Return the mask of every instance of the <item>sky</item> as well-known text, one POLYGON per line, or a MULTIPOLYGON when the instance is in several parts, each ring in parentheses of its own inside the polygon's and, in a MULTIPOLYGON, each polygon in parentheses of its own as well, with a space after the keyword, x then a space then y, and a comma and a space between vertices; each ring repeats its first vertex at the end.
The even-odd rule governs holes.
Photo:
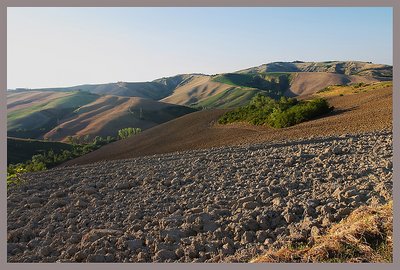
POLYGON ((92 84, 122 81, 151 81, 158 78, 187 73, 197 73, 214 74, 234 71, 275 61, 318 61, 341 60, 370 61, 375 63, 392 65, 393 45, 393 17, 392 8, 379 7, 331 8, 278 8, 268 7, 246 8, 85 8, 51 8, 35 7, 31 8, 9 7, 7 11, 7 89, 72 86, 82 84, 92 84))

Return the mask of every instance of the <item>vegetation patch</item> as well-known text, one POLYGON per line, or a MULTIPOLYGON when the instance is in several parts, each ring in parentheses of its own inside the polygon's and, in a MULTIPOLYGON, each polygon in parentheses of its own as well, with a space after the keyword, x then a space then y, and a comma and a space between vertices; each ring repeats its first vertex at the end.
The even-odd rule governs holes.
MULTIPOLYGON (((38 147, 40 150, 36 150, 32 152, 43 152, 41 153, 32 155, 30 159, 23 162, 13 163, 8 164, 7 169, 7 185, 18 184, 24 180, 22 176, 24 173, 41 171, 49 169, 69 160, 81 156, 98 149, 103 146, 117 140, 117 138, 109 136, 105 137, 96 136, 91 142, 88 135, 82 137, 84 138, 68 136, 69 144, 61 143, 35 141, 34 147, 38 147), (57 144, 56 150, 51 149, 47 149, 55 144, 57 144), (49 147, 44 147, 44 144, 49 144, 49 147)), ((124 139, 140 133, 141 132, 141 128, 125 128, 118 131, 118 139, 124 139)))
POLYGON ((241 87, 253 88, 261 90, 269 91, 271 97, 276 98, 282 96, 285 91, 290 87, 291 73, 279 73, 275 72, 273 73, 255 73, 257 74, 250 73, 246 74, 234 73, 229 73, 221 75, 216 76, 213 80, 214 81, 231 85, 241 87))
POLYGON ((362 206, 351 213, 350 216, 330 228, 325 235, 317 236, 313 245, 300 248, 284 247, 278 250, 269 250, 263 255, 252 260, 251 262, 271 262, 275 263, 282 262, 288 263, 299 262, 329 262, 333 263, 344 262, 367 262, 374 263, 378 262, 391 263, 393 260, 393 201, 389 201, 387 204, 379 206, 362 206))
POLYGON ((307 101, 300 101, 294 98, 281 97, 280 100, 276 100, 261 94, 257 94, 250 102, 248 105, 241 107, 235 109, 222 115, 218 122, 221 124, 226 124, 236 122, 247 122, 254 125, 262 125, 267 124, 275 128, 282 128, 291 126, 312 119, 330 112, 333 110, 325 99, 319 98, 307 101))
POLYGON ((223 92, 210 97, 199 102, 191 105, 196 108, 232 108, 245 105, 258 93, 263 93, 268 94, 270 92, 257 89, 237 87, 233 87, 223 92))
POLYGON ((7 138, 7 164, 12 164, 23 163, 31 159, 34 155, 47 153, 48 151, 53 150, 57 154, 61 153, 64 150, 72 150, 73 146, 71 144, 59 142, 53 142, 37 140, 29 139, 7 138))

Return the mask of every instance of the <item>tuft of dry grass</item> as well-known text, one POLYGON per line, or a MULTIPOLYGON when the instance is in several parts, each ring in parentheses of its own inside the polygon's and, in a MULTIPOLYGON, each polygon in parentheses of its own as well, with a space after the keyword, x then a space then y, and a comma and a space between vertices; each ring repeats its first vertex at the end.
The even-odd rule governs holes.
POLYGON ((256 258, 251 261, 252 263, 267 262, 286 262, 284 263, 294 262, 369 262, 373 263, 378 262, 393 262, 393 256, 392 252, 393 248, 392 235, 393 237, 393 216, 392 209, 393 201, 390 201, 384 205, 376 206, 363 206, 355 210, 345 219, 331 227, 326 234, 316 237, 312 246, 296 248, 288 246, 277 250, 269 250, 263 255, 256 258))

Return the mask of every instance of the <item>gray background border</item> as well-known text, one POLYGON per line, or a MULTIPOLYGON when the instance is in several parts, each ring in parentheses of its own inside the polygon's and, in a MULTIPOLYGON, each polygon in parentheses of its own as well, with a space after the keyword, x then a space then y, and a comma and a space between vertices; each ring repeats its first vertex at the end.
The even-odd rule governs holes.
POLYGON ((297 7, 304 6, 347 7, 370 6, 382 6, 393 7, 393 33, 394 47, 393 51, 394 89, 400 84, 400 51, 400 1, 396 0, 284 0, 277 1, 269 0, 192 0, 94 0, 0 0, 0 16, 1 20, 0 27, 0 86, 2 90, 0 95, 0 151, 1 155, 0 162, 0 196, 1 200, 0 207, 1 214, 0 223, 1 230, 0 237, 1 244, 0 249, 0 256, 1 260, 0 269, 55 269, 69 269, 73 268, 82 269, 107 269, 111 268, 132 269, 150 269, 154 268, 171 269, 185 269, 189 268, 198 269, 263 269, 267 268, 282 269, 294 268, 299 269, 335 269, 342 267, 353 269, 373 269, 377 268, 392 269, 399 269, 400 258, 399 253, 399 243, 400 231, 399 216, 400 208, 398 203, 400 188, 398 184, 399 179, 400 145, 398 138, 400 134, 400 125, 398 117, 400 109, 395 102, 400 99, 398 91, 393 90, 393 139, 394 155, 393 159, 394 167, 393 181, 394 211, 394 264, 346 264, 342 265, 332 264, 215 264, 87 264, 34 264, 6 263, 6 197, 6 134, 6 96, 5 92, 7 76, 7 7, 47 7, 73 7, 140 6, 150 7, 155 6, 172 6, 215 7, 234 6, 239 7, 262 6, 297 7))

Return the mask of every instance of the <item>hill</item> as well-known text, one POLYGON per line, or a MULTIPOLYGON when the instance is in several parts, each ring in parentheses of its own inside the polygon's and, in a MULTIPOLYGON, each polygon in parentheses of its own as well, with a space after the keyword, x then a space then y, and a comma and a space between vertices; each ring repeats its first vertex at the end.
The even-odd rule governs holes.
POLYGON ((289 88, 284 92, 285 96, 293 97, 296 96, 306 96, 314 94, 320 90, 326 87, 334 85, 348 85, 362 82, 367 83, 378 82, 380 81, 376 79, 371 77, 364 77, 356 75, 348 75, 332 73, 316 72, 304 72, 300 73, 296 73, 293 75, 293 79, 289 88))
MULTIPOLYGON (((64 93, 61 95, 54 93, 48 93, 48 95, 40 95, 40 98, 36 98, 33 105, 16 108, 12 106, 13 109, 7 114, 7 128, 8 136, 23 138, 39 138, 44 134, 58 125, 62 120, 70 115, 78 108, 89 103, 94 101, 99 98, 99 95, 89 93, 81 91, 76 91, 74 92, 64 93)), ((29 99, 31 97, 28 92, 29 99)), ((14 101, 11 105, 16 103, 14 101)))
POLYGON ((254 73, 277 72, 320 72, 333 73, 347 75, 356 75, 370 77, 381 80, 392 80, 392 66, 380 64, 374 64, 370 62, 352 61, 336 61, 314 62, 309 62, 295 61, 293 62, 275 62, 261 65, 257 67, 254 67, 238 71, 237 73, 245 74, 254 73))
POLYGON ((7 117, 7 124, 8 136, 23 138, 45 138, 50 140, 65 141, 68 136, 78 136, 89 135, 90 137, 101 136, 116 136, 119 129, 127 127, 137 127, 143 130, 196 110, 190 108, 137 97, 104 96, 83 91, 64 92, 60 93, 56 92, 42 92, 36 91, 32 92, 9 93, 7 102, 8 102, 9 111, 7 117))
POLYGON ((127 127, 137 127, 145 130, 170 120, 195 111, 194 109, 182 106, 135 97, 102 96, 95 101, 91 103, 81 107, 75 111, 73 115, 68 118, 51 130, 44 134, 44 138, 60 141, 65 141, 68 136, 81 136, 88 135, 92 138, 96 136, 110 136, 117 137, 117 130, 127 127))
POLYGON ((130 97, 138 97, 159 100, 170 95, 172 91, 182 83, 189 79, 197 74, 185 74, 162 78, 149 82, 121 82, 102 84, 88 84, 69 87, 44 88, 32 89, 24 89, 22 88, 15 90, 9 92, 59 92, 69 92, 82 91, 97 94, 103 94, 130 97))
POLYGON ((36 140, 27 139, 23 139, 8 137, 7 140, 7 164, 13 164, 22 163, 26 161, 30 160, 33 155, 46 153, 51 150, 55 153, 59 153, 63 150, 72 150, 72 145, 64 143, 58 142, 52 142, 36 140))
POLYGON ((245 144, 250 144, 287 139, 296 139, 314 136, 323 136, 336 134, 355 133, 392 128, 392 86, 387 87, 382 85, 371 91, 354 93, 342 96, 338 94, 327 97, 329 104, 336 107, 330 116, 302 123, 288 128, 276 129, 263 126, 255 126, 244 124, 218 125, 216 121, 227 110, 206 110, 189 114, 152 128, 132 138, 115 142, 89 154, 68 162, 64 165, 83 164, 104 160, 121 159, 178 151, 245 144))
POLYGON ((162 101, 175 104, 186 105, 190 105, 195 106, 200 101, 219 94, 231 89, 232 89, 232 86, 225 84, 213 81, 211 76, 205 75, 199 75, 193 77, 185 83, 180 85, 175 89, 171 95, 161 100, 162 101))
POLYGON ((284 95, 289 96, 299 96, 312 94, 330 85, 346 85, 361 82, 365 83, 392 80, 392 66, 356 61, 342 61, 308 62, 295 61, 293 62, 275 62, 234 72, 214 75, 194 74, 182 74, 170 77, 165 77, 149 82, 122 82, 92 85, 82 85, 70 87, 26 90, 21 89, 16 92, 30 92, 66 92, 79 90, 102 95, 113 95, 127 97, 139 97, 181 105, 192 106, 201 108, 205 107, 212 108, 229 108, 242 105, 249 101, 256 92, 264 91, 264 93, 274 98, 284 95))

